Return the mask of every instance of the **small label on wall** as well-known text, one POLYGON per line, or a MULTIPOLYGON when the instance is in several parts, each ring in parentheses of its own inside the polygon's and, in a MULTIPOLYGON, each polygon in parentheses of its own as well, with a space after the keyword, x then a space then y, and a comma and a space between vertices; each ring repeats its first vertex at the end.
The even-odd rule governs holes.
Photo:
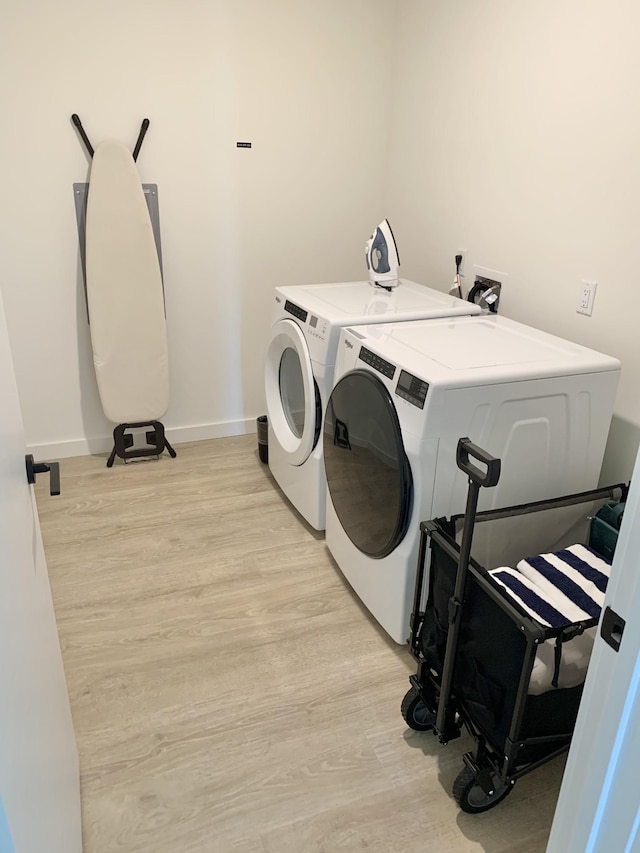
POLYGON ((252 143, 250 142, 237 142, 237 147, 240 148, 250 148, 252 147, 252 143))

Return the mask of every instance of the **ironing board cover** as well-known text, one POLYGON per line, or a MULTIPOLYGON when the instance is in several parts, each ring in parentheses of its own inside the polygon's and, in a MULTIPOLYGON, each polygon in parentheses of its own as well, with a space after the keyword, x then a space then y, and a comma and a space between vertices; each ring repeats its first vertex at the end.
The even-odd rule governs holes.
POLYGON ((92 162, 87 205, 86 244, 87 294, 94 363, 99 393, 106 418, 117 424, 159 420, 166 413, 169 402, 169 382, 166 328, 161 273, 150 219, 142 187, 132 155, 122 143, 113 140, 103 142, 96 148, 92 162))

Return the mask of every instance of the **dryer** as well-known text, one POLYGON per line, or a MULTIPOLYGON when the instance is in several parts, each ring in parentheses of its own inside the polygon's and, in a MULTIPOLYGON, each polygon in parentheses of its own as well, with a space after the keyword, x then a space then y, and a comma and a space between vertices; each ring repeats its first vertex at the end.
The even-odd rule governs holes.
POLYGON ((465 511, 467 483, 455 460, 458 438, 466 436, 503 462, 497 487, 481 491, 480 509, 504 506, 588 490, 597 485, 608 434, 621 364, 612 358, 499 316, 466 317, 346 328, 341 331, 333 388, 326 411, 323 442, 328 491, 325 541, 339 568, 374 617, 398 644, 407 641, 417 562, 420 521, 465 511))
POLYGON ((326 484, 322 459, 321 433, 324 410, 331 390, 339 333, 344 326, 359 323, 373 324, 457 315, 480 314, 479 306, 401 278, 399 284, 389 289, 366 282, 353 282, 279 287, 275 289, 271 331, 265 366, 265 387, 268 424, 268 458, 270 470, 286 497, 311 526, 320 531, 325 529, 326 484))

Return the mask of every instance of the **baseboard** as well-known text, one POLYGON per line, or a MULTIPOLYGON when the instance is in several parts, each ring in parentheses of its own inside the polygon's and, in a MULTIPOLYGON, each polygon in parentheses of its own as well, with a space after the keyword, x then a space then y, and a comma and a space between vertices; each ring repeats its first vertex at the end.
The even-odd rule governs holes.
MULTIPOLYGON (((179 427, 169 427, 165 425, 165 430, 167 438, 172 445, 205 440, 255 433, 257 429, 256 418, 250 418, 241 420, 179 427)), ((27 449, 37 460, 60 459, 78 456, 108 454, 113 447, 113 435, 28 445, 27 449)))
POLYGON ((171 444, 176 444, 248 434, 257 432, 256 417, 248 419, 211 424, 207 424, 172 428, 165 427, 166 435, 171 444))

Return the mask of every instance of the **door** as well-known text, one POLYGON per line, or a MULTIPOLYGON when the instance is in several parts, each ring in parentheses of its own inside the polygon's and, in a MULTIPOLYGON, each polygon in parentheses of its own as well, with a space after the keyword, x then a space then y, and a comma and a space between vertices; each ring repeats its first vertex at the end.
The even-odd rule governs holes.
POLYGON ((275 324, 267 354, 265 369, 265 386, 269 426, 278 442, 287 454, 290 464, 297 466, 303 464, 315 448, 319 438, 322 424, 322 411, 319 390, 315 381, 308 347, 303 332, 293 320, 284 319, 275 324))
POLYGON ((78 759, 69 703, 34 494, 27 481, 25 465, 25 441, 2 300, 0 293, 0 394, 2 413, 0 420, 0 640, 0 796, 16 853, 81 853, 80 801, 78 759))
POLYGON ((638 784, 638 757, 640 753, 640 560, 640 453, 637 459, 620 531, 603 610, 603 616, 594 647, 547 850, 554 853, 640 853, 640 818, 638 784))
POLYGON ((323 450, 328 489, 337 516, 346 534, 359 550, 373 558, 386 557, 403 540, 409 522, 413 492, 411 470, 405 451, 396 409, 387 388, 373 373, 363 370, 355 370, 342 377, 332 391, 326 411, 323 450))

